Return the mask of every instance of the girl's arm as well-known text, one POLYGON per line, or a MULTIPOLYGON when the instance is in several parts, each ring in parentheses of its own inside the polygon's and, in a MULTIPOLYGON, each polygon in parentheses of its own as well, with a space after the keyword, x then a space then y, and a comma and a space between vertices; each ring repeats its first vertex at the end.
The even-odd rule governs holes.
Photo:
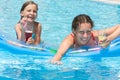
POLYGON ((73 41, 73 37, 71 37, 70 35, 66 37, 62 42, 56 54, 51 61, 52 63, 56 63, 56 62, 61 60, 62 57, 68 49, 72 46, 74 42, 73 41))
POLYGON ((105 30, 105 34, 109 36, 108 37, 111 41, 120 35, 120 25, 115 25, 117 26, 114 26, 105 30))
POLYGON ((32 36, 34 35, 34 37, 29 37, 27 41, 25 42, 28 44, 33 44, 37 45, 40 44, 41 40, 41 29, 42 29, 40 24, 37 22, 35 22, 34 30, 32 36))
POLYGON ((22 40, 21 39, 22 34, 21 34, 22 32, 19 22, 15 27, 16 35, 18 40, 22 40))
POLYGON ((104 44, 103 48, 104 47, 107 47, 110 43, 110 42, 120 35, 120 25, 117 25, 110 28, 108 28, 104 30, 99 30, 98 33, 98 37, 100 33, 101 34, 105 34, 107 36, 101 40, 99 40, 99 44, 104 44))

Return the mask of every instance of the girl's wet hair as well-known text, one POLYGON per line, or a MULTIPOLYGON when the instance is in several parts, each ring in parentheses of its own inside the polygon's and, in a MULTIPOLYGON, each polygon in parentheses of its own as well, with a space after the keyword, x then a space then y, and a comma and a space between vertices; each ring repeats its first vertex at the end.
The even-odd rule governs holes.
MULTIPOLYGON (((26 8, 26 6, 30 5, 28 4, 32 4, 36 5, 37 10, 38 10, 38 6, 35 2, 31 1, 28 1, 24 3, 21 8, 20 13, 26 8)), ((21 16, 21 20, 23 17, 24 16, 21 16)))
POLYGON ((79 25, 83 23, 90 23, 92 28, 94 25, 93 21, 92 20, 88 15, 84 14, 79 14, 81 15, 76 16, 73 21, 72 24, 72 30, 76 30, 79 25))
POLYGON ((24 3, 21 8, 20 13, 25 9, 25 7, 29 5, 29 4, 33 4, 36 5, 37 10, 38 10, 38 6, 35 2, 31 1, 28 1, 24 3))

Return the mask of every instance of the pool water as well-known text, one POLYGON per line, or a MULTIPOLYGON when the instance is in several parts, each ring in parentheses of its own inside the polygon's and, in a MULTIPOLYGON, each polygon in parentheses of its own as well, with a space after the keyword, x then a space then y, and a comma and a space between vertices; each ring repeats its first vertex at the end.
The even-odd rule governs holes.
MULTIPOLYGON (((63 65, 53 65, 48 61, 53 57, 45 56, 25 55, 15 54, 11 53, 5 49, 0 48, 0 80, 4 79, 5 80, 120 80, 120 70, 119 66, 120 66, 119 60, 120 62, 120 57, 104 57, 100 58, 96 57, 92 58, 82 57, 66 57, 62 58, 63 65)), ((71 23, 73 19, 76 15, 85 13, 86 14, 90 15, 90 16, 93 20, 95 25, 94 28, 95 29, 107 28, 113 26, 120 23, 120 5, 102 3, 89 0, 37 0, 33 0, 38 4, 39 8, 38 15, 36 21, 39 21, 42 25, 42 40, 44 40, 48 45, 52 45, 52 47, 57 46, 57 48, 65 36, 67 36, 71 31, 71 23)), ((26 0, 8 0, 10 1, 5 0, 1 0, 0 3, 1 3, 0 8, 0 22, 1 28, 0 33, 4 33, 4 35, 12 40, 16 40, 16 37, 14 29, 14 25, 18 22, 20 18, 20 14, 19 12, 22 5, 26 0)))

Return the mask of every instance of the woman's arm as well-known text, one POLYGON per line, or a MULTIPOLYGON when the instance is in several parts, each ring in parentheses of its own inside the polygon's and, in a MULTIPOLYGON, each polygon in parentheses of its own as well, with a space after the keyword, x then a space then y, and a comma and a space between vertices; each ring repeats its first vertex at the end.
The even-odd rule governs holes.
POLYGON ((72 38, 69 34, 62 42, 56 54, 51 61, 52 63, 56 63, 56 62, 61 60, 62 57, 69 48, 73 45, 74 41, 73 40, 73 36, 72 38))

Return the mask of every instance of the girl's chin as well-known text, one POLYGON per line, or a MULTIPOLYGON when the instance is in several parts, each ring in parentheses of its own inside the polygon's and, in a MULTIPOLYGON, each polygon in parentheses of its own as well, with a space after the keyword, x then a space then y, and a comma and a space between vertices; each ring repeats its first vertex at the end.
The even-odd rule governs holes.
POLYGON ((33 21, 33 20, 29 20, 28 23, 34 22, 33 21))
POLYGON ((35 20, 31 19, 28 19, 28 22, 33 22, 35 20))
POLYGON ((84 45, 88 44, 86 43, 88 42, 83 42, 82 40, 81 44, 84 45))

